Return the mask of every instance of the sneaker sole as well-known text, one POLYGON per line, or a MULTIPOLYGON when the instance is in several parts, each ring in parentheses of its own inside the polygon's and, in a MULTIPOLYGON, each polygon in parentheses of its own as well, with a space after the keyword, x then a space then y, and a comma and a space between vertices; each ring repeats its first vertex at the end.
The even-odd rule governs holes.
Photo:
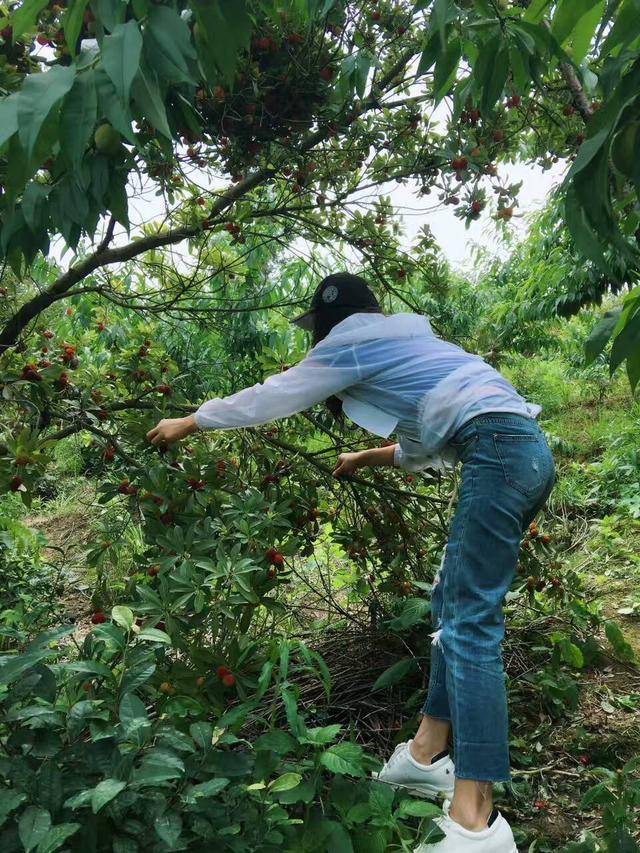
POLYGON ((425 784, 419 788, 415 786, 392 782, 379 778, 378 774, 374 772, 371 777, 394 788, 405 790, 419 797, 429 799, 442 799, 451 798, 454 793, 454 788, 447 789, 439 788, 425 784))

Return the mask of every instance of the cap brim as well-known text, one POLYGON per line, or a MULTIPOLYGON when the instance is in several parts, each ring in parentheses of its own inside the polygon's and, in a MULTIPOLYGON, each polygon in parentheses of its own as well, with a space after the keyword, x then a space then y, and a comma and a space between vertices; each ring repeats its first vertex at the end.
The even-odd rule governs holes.
POLYGON ((292 324, 306 331, 313 331, 315 312, 314 310, 309 310, 298 317, 291 320, 292 324))

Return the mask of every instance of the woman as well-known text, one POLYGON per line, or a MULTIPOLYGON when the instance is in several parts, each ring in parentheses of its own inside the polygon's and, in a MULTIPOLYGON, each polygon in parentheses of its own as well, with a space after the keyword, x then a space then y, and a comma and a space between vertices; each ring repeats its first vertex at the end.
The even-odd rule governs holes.
POLYGON ((399 745, 377 778, 426 797, 442 793, 454 797, 439 822, 446 838, 417 848, 420 853, 515 853, 516 848, 509 824, 492 806, 492 783, 509 781, 507 701, 501 651, 504 628, 502 602, 516 570, 522 533, 548 498, 554 482, 554 462, 536 418, 541 407, 527 403, 499 373, 481 359, 434 335, 426 318, 413 314, 383 315, 375 298, 361 277, 338 273, 322 280, 306 313, 293 322, 312 333, 314 346, 300 365, 223 399, 209 400, 188 418, 163 420, 147 435, 153 444, 171 443, 199 430, 247 427, 286 417, 325 399, 363 427, 384 438, 395 432, 397 445, 340 455, 334 475, 346 477, 362 466, 396 465, 411 471, 462 461, 462 483, 449 540, 432 592, 433 641, 429 687, 418 732, 410 742, 399 745), (453 731, 455 768, 447 750, 451 727, 453 731))

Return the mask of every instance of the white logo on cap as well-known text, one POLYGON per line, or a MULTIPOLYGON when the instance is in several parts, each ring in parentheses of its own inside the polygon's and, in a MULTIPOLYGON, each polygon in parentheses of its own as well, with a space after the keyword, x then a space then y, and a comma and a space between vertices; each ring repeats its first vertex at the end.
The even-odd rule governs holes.
POLYGON ((326 287, 322 294, 322 299, 325 303, 329 303, 333 302, 338 298, 339 292, 338 288, 334 285, 330 285, 326 287))

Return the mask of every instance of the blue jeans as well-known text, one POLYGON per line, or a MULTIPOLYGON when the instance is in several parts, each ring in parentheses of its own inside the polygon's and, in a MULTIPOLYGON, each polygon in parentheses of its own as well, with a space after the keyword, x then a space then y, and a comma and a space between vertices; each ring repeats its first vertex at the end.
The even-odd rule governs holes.
POLYGON ((423 714, 452 721, 456 778, 498 782, 509 780, 508 717, 505 680, 502 659, 504 628, 503 600, 517 569, 522 534, 549 497, 555 480, 555 469, 552 455, 537 421, 519 415, 498 413, 478 416, 462 426, 451 443, 463 464, 460 494, 442 564, 434 582, 432 597, 432 618, 435 631, 432 649, 429 687, 423 714))

